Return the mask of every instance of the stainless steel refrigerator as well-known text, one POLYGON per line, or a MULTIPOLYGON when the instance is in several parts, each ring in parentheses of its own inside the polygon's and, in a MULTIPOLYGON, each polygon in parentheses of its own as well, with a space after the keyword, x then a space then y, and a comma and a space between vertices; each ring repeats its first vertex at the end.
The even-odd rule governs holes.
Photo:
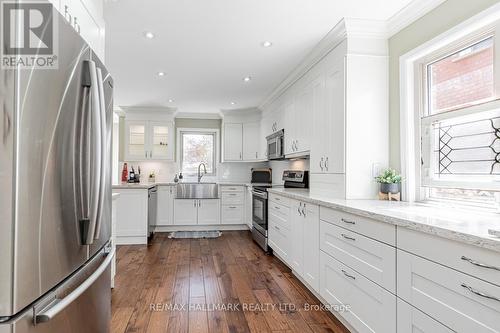
POLYGON ((54 8, 53 17, 58 22, 58 69, 0 69, 0 333, 43 332, 51 333, 68 332, 109 332, 111 311, 110 262, 114 254, 110 246, 111 220, 111 141, 113 102, 113 80, 103 64, 80 36, 54 8))

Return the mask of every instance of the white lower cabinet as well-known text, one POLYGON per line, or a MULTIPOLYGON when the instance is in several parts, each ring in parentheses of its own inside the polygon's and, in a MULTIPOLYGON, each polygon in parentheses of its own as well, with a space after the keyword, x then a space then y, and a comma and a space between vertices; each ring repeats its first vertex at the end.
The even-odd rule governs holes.
POLYGON ((303 250, 303 278, 315 291, 319 293, 320 289, 319 277, 320 273, 319 263, 319 254, 320 250, 319 243, 320 232, 319 219, 319 206, 307 203, 303 205, 304 210, 303 215, 304 219, 303 242, 304 243, 303 250))
POLYGON ((220 224, 220 207, 218 199, 202 199, 198 201, 198 225, 211 225, 220 224))
POLYGON ((399 249, 397 254, 398 264, 398 296, 415 307, 457 332, 492 333, 500 333, 500 287, 406 252, 399 249))
POLYGON ((194 225, 198 224, 198 219, 197 200, 193 199, 175 199, 174 202, 174 225, 194 225))
POLYGON ((116 205, 116 244, 147 244, 148 220, 148 189, 114 189, 114 193, 120 193, 120 197, 116 205))
POLYGON ((295 200, 291 200, 290 218, 291 222, 290 258, 289 258, 291 267, 299 276, 303 276, 304 252, 304 246, 305 246, 303 238, 304 236, 304 219, 301 210, 302 206, 302 202, 295 200))
POLYGON ((244 206, 242 205, 223 205, 221 209, 222 213, 222 217, 221 222, 223 224, 231 225, 244 224, 244 220, 243 222, 245 212, 244 211, 244 206))
POLYGON ((399 299, 397 301, 397 333, 453 333, 453 331, 437 321, 428 316, 424 313, 405 302, 399 299))
POLYGON ((166 186, 160 185, 162 186, 157 186, 158 190, 157 209, 157 213, 156 226, 168 226, 173 224, 174 218, 174 212, 173 214, 174 209, 175 187, 173 186, 166 186))
POLYGON ((396 292, 396 248, 338 226, 328 222, 320 221, 320 244, 321 250, 356 270, 374 282, 395 294, 396 292))
POLYGON ((220 224, 220 203, 218 199, 174 199, 174 225, 213 225, 220 224))
POLYGON ((338 313, 359 333, 387 333, 396 332, 396 296, 392 294, 355 271, 322 251, 320 251, 320 295, 333 307, 348 308, 344 311, 338 313))

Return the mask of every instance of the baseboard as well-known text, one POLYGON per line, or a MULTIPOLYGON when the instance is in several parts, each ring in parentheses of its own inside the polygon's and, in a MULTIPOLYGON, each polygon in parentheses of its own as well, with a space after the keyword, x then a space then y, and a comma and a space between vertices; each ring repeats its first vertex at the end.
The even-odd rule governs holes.
POLYGON ((147 244, 147 237, 145 236, 116 236, 115 243, 117 245, 143 245, 147 244))
POLYGON ((226 231, 235 231, 250 230, 246 223, 241 225, 202 225, 180 226, 175 225, 169 226, 157 226, 154 228, 154 232, 162 232, 185 231, 211 231, 215 230, 226 231))

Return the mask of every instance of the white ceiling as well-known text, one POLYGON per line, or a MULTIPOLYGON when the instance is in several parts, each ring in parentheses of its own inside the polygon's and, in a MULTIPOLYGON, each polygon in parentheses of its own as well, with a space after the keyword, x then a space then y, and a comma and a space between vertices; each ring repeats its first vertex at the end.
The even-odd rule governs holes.
POLYGON ((224 109, 246 108, 257 106, 343 17, 348 17, 387 20, 412 0, 115 0, 106 2, 105 9, 106 31, 106 62, 115 80, 115 106, 165 106, 176 107, 180 112, 197 113, 214 113, 224 109), (155 33, 155 38, 150 40, 144 37, 145 30, 155 33), (273 46, 269 48, 261 47, 262 41, 273 41, 273 46), (246 84, 242 79, 249 75, 253 79, 246 84), (156 74, 160 71, 167 73, 162 78, 156 74), (172 104, 167 101, 174 98, 172 104), (237 105, 230 105, 233 100, 237 105))

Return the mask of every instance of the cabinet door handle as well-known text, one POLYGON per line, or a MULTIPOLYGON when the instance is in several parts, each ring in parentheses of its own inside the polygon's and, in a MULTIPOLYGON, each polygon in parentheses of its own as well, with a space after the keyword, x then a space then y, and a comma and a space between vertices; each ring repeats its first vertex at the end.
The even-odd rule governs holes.
POLYGON ((150 153, 150 158, 152 158, 152 154, 153 155, 151 150, 150 153))
POLYGON ((196 200, 193 201, 193 206, 196 207, 196 200))
POLYGON ((341 218, 341 221, 344 223, 353 225, 357 224, 353 221, 350 221, 343 218, 341 218))
POLYGON ((323 167, 323 157, 322 157, 319 163, 321 170, 322 172, 324 168, 323 167))
POLYGON ((302 213, 300 209, 302 205, 302 204, 301 202, 298 208, 297 208, 299 215, 302 215, 302 213))
POLYGON ((255 153, 255 157, 257 160, 258 156, 258 152, 255 153))
POLYGON ((327 172, 329 168, 328 164, 329 160, 329 159, 330 158, 326 157, 325 162, 325 168, 327 172))
POLYGON ((496 270, 499 271, 500 271, 500 267, 491 266, 486 264, 484 264, 472 259, 465 256, 462 256, 461 259, 470 263, 473 265, 483 268, 496 270))
POLYGON ((461 286, 469 291, 474 294, 481 297, 500 302, 500 298, 494 296, 488 295, 482 292, 478 291, 464 283, 462 283, 461 286))
POLYGON ((341 234, 342 237, 349 240, 354 241, 356 241, 356 239, 352 237, 345 235, 346 234, 341 234))
POLYGON ((275 209, 279 210, 281 209, 277 206, 275 206, 275 209))
POLYGON ((277 226, 275 226, 275 229, 279 231, 280 231, 280 228, 277 226))
POLYGON ((306 207, 306 205, 304 202, 302 209, 302 214, 305 219, 306 216, 306 209, 305 211, 306 207))
POLYGON ((341 270, 342 272, 345 276, 354 280, 356 279, 356 277, 348 273, 344 270, 341 270))
POLYGON ((146 150, 145 152, 145 158, 149 157, 148 156, 148 154, 146 150))
POLYGON ((200 199, 199 201, 198 199, 198 207, 201 207, 201 203, 202 204, 200 199))
POLYGON ((69 9, 67 5, 64 6, 65 9, 64 16, 69 23, 72 24, 72 18, 70 12, 69 14, 69 9))
POLYGON ((228 207, 231 209, 236 209, 238 207, 232 206, 228 207))
POLYGON ((80 34, 80 26, 77 22, 77 17, 74 17, 73 22, 74 29, 80 34))

